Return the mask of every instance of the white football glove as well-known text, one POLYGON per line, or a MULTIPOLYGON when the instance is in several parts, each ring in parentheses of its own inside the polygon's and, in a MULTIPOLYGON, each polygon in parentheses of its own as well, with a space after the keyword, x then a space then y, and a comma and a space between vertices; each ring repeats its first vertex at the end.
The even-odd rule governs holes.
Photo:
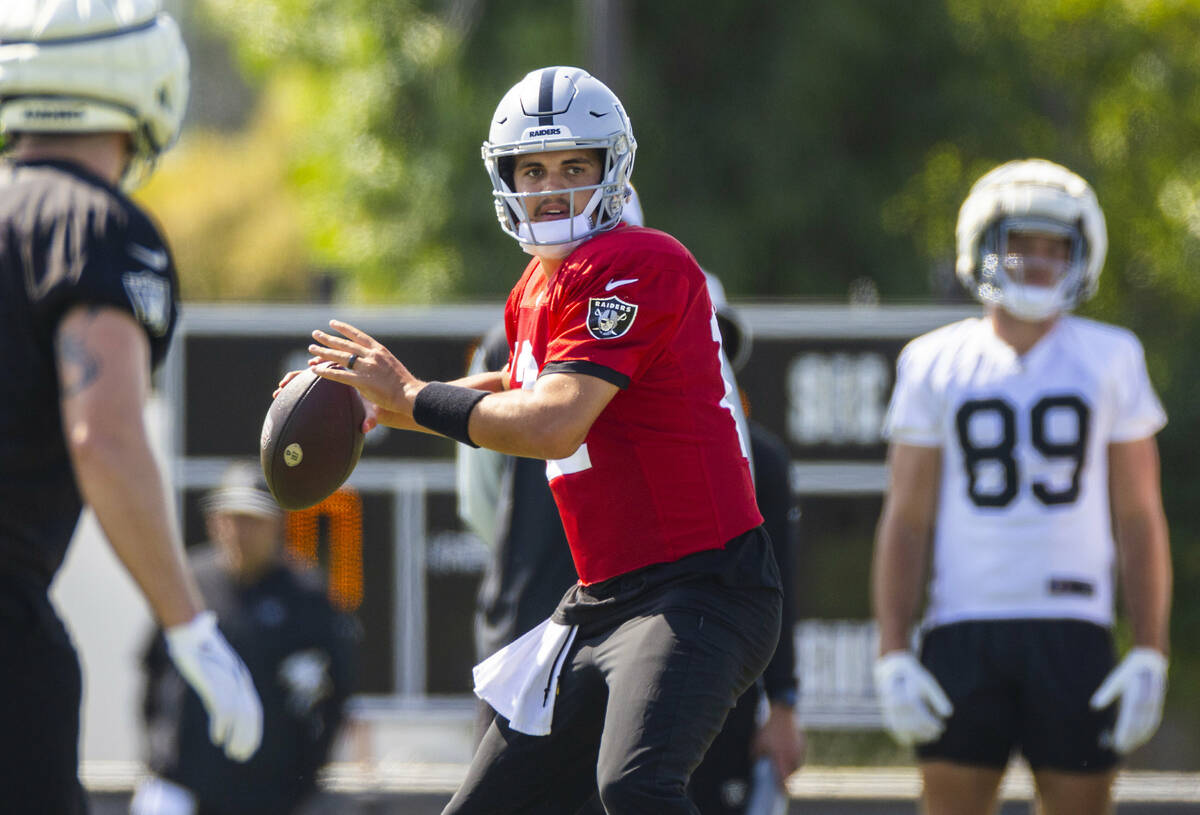
POLYGON ((1134 647, 1109 674, 1090 700, 1090 706, 1097 711, 1106 708, 1119 698, 1120 702, 1115 726, 1112 732, 1112 747, 1120 754, 1128 753, 1148 740, 1158 728, 1161 718, 1166 686, 1168 660, 1160 651, 1147 647, 1134 647))
POLYGON ((874 679, 882 710, 885 726, 898 743, 905 746, 936 740, 945 729, 944 719, 952 713, 953 706, 938 682, 909 651, 897 650, 879 657, 874 666, 874 679))
POLYGON ((241 762, 248 760, 258 749, 262 735, 262 707, 248 669, 217 628, 215 613, 206 610, 187 623, 168 628, 165 632, 169 655, 180 673, 200 697, 209 718, 209 735, 214 744, 221 747, 229 758, 241 762))

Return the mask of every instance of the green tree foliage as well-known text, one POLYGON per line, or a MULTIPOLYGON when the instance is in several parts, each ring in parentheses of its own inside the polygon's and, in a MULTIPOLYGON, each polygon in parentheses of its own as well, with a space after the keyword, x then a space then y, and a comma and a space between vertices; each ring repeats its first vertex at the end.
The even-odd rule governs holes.
POLYGON ((160 169, 136 195, 164 225, 179 265, 182 296, 187 300, 258 299, 301 301, 312 297, 312 254, 305 245, 299 193, 287 185, 288 166, 278 147, 294 132, 295 124, 284 118, 280 98, 267 97, 245 129, 236 133, 189 132, 178 147, 165 156, 160 169))
POLYGON ((263 81, 267 93, 287 98, 297 129, 278 147, 289 155, 289 180, 304 200, 304 219, 315 264, 348 272, 343 281, 351 297, 427 301, 454 293, 462 262, 445 231, 454 203, 448 184, 449 166, 460 160, 472 139, 455 138, 455 99, 459 98, 456 39, 448 26, 414 2, 365 0, 207 0, 204 8, 212 19, 236 38, 238 52, 249 72, 263 81))

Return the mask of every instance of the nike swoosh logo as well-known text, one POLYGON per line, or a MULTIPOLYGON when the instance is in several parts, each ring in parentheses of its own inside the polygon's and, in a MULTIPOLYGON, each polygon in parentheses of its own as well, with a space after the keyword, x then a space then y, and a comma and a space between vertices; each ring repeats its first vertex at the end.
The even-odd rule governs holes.
POLYGON ((128 251, 131 256, 156 271, 165 271, 169 263, 169 258, 167 254, 164 250, 154 250, 144 246, 132 242, 128 247, 128 251))
POLYGON ((632 279, 625 279, 608 281, 604 288, 605 291, 610 291, 618 287, 631 283, 637 282, 637 278, 632 279))

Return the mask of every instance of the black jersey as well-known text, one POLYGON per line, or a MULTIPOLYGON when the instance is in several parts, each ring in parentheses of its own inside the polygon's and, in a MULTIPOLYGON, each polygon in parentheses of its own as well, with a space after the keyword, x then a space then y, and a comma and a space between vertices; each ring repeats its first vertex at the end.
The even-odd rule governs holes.
POLYGON ((145 330, 150 343, 152 364, 156 366, 166 353, 177 315, 177 284, 173 261, 160 233, 149 217, 117 189, 73 164, 59 161, 0 162, 0 335, 7 359, 6 385, 0 404, 0 571, 24 573, 48 585, 61 564, 83 505, 69 461, 61 424, 54 340, 59 321, 72 307, 83 304, 114 307, 130 312, 145 330))

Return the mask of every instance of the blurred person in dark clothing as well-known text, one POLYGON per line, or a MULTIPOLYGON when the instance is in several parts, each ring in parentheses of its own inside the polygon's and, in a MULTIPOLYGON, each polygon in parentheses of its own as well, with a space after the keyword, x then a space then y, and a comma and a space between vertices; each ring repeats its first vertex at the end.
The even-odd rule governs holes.
POLYGON ((205 601, 217 614, 219 627, 245 659, 264 706, 263 746, 249 763, 234 764, 210 744, 199 701, 170 666, 161 634, 154 637, 144 656, 147 682, 144 704, 149 766, 154 775, 138 789, 130 809, 133 815, 259 815, 293 813, 316 788, 316 773, 326 761, 344 714, 344 704, 353 684, 357 634, 354 620, 332 607, 318 572, 291 564, 284 553, 282 512, 249 465, 234 465, 202 503, 210 542, 190 549, 190 560, 205 601))

